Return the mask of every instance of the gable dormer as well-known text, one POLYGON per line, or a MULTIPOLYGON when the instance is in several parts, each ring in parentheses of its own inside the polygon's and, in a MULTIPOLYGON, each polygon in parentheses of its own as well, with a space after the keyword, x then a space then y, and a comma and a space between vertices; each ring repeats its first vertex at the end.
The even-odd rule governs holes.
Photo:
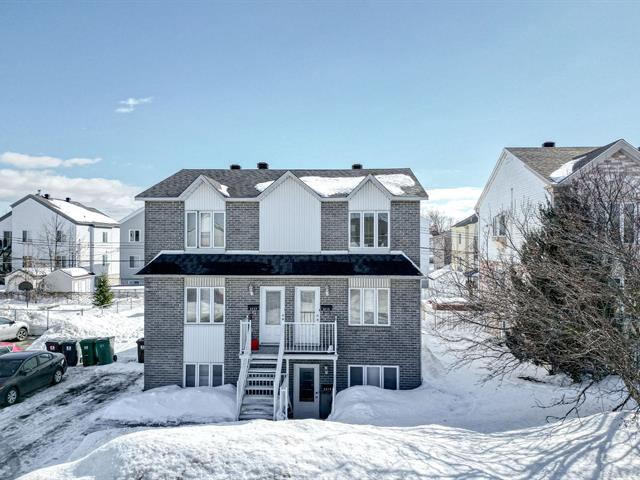
POLYGON ((180 195, 184 202, 185 218, 185 249, 225 249, 226 220, 224 186, 204 176, 200 176, 180 195))
POLYGON ((390 243, 390 221, 391 199, 388 190, 374 177, 369 174, 348 197, 349 217, 349 250, 366 249, 381 249, 388 250, 390 243))

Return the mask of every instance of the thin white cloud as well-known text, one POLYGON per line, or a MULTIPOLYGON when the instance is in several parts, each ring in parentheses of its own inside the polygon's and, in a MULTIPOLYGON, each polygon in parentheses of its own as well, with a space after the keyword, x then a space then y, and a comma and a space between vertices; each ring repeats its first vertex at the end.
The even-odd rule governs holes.
POLYGON ((429 200, 422 202, 422 211, 425 212, 431 209, 436 209, 449 216, 455 221, 461 220, 474 213, 474 208, 477 201, 482 192, 482 188, 478 187, 459 187, 453 188, 432 189, 428 190, 429 200))
POLYGON ((124 100, 118 102, 119 106, 115 110, 116 113, 130 113, 134 111, 139 105, 151 103, 153 101, 153 97, 135 98, 131 97, 124 100))
MULTIPOLYGON (((3 180, 0 184, 0 203, 8 205, 30 193, 34 193, 39 189, 44 193, 48 193, 52 196, 58 198, 70 197, 77 201, 100 210, 116 219, 120 219, 141 205, 134 201, 134 196, 142 190, 138 187, 125 184, 118 180, 99 178, 74 178, 58 174, 49 170, 26 170, 0 169, 0 176, 3 180)), ((3 207, 0 211, 0 215, 7 209, 3 207)))
POLYGON ((5 152, 0 155, 0 163, 11 165, 15 167, 24 169, 43 168, 51 168, 81 166, 85 166, 95 164, 102 160, 99 158, 80 158, 62 159, 50 156, 37 156, 13 152, 5 152))

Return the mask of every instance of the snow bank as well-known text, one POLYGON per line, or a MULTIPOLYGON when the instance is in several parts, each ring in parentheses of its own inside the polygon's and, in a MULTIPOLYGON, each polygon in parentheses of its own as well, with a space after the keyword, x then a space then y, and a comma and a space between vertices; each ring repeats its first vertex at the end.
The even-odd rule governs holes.
POLYGON ((96 419, 127 424, 139 425, 143 424, 148 426, 187 423, 208 423, 234 421, 236 410, 236 388, 232 385, 225 385, 213 388, 204 387, 200 388, 181 388, 175 385, 152 389, 141 393, 121 398, 111 403, 102 410, 96 413, 96 419))
POLYGON ((540 478, 636 478, 640 471, 639 440, 636 425, 626 426, 624 414, 610 414, 569 421, 564 424, 498 434, 486 435, 448 427, 388 428, 349 425, 311 420, 279 422, 256 421, 242 424, 145 430, 113 439, 80 460, 43 469, 26 475, 24 479, 77 478, 119 479, 124 478, 162 479, 167 478, 241 478, 246 479, 279 478, 313 479, 322 478, 481 478, 521 479, 540 478))

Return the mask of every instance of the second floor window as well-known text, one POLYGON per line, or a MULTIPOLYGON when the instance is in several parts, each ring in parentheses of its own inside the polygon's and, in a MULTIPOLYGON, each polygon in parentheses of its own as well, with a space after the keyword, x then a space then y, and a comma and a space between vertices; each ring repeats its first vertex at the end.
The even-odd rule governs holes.
POLYGON ((129 242, 140 242, 141 240, 141 231, 136 229, 137 230, 129 230, 129 242))
POLYGON ((498 215, 493 218, 492 232, 494 237, 502 237, 507 235, 507 222, 506 215, 503 213, 498 215))
POLYGON ((56 233, 56 242, 58 243, 67 241, 66 240, 66 236, 63 231, 59 230, 57 230, 56 233))
POLYGON ((108 264, 108 255, 104 254, 103 256, 102 254, 102 264, 103 266, 107 266, 108 264))
POLYGON ((29 242, 31 241, 29 233, 27 230, 23 230, 22 233, 22 242, 29 242))
POLYGON ((108 243, 108 232, 102 232, 102 242, 104 243, 108 243))
POLYGON ((388 248, 389 244, 389 212, 351 212, 350 217, 349 234, 350 238, 349 243, 351 248, 388 248))
POLYGON ((136 268, 139 263, 139 257, 135 256, 129 256, 129 268, 136 268))
POLYGON ((186 214, 186 248, 224 248, 225 244, 225 212, 203 211, 188 211, 186 214))

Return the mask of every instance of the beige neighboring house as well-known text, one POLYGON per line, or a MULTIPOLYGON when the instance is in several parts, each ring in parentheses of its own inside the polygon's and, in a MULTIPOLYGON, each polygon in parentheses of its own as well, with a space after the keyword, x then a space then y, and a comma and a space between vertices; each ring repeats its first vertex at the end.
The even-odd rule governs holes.
POLYGON ((478 254, 477 233, 478 217, 476 213, 455 224, 451 228, 451 266, 453 270, 464 272, 473 272, 477 270, 478 266, 478 254))

